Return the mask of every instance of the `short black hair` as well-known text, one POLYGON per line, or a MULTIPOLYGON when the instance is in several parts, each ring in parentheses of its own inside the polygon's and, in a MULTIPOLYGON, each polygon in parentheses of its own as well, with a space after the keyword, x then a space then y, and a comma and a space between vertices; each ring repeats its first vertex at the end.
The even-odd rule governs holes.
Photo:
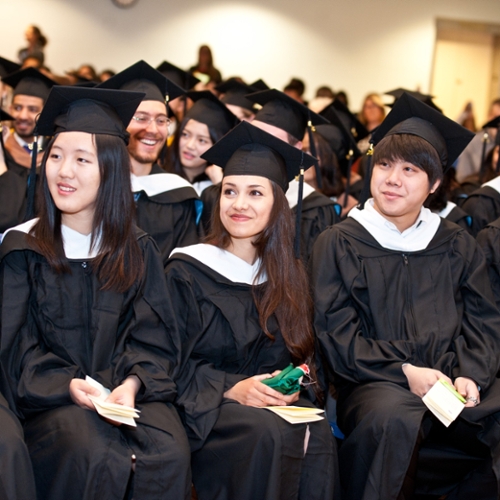
POLYGON ((412 164, 421 169, 428 175, 430 188, 434 185, 437 180, 443 180, 443 168, 438 154, 435 148, 429 143, 420 137, 409 134, 393 134, 385 137, 374 147, 373 164, 379 163, 382 160, 390 161, 401 160, 412 164))

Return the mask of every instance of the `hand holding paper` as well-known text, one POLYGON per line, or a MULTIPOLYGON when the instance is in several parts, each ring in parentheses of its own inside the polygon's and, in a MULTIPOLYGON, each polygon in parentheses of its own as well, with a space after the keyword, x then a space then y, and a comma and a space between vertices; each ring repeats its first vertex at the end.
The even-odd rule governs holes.
POLYGON ((121 385, 115 389, 112 393, 100 383, 86 375, 86 381, 93 387, 99 390, 100 394, 98 397, 90 395, 88 397, 92 402, 97 412, 102 416, 107 419, 120 424, 124 424, 136 427, 135 419, 139 417, 139 411, 132 407, 122 404, 117 404, 111 401, 131 401, 131 404, 134 404, 135 395, 138 391, 135 388, 135 382, 127 382, 129 378, 121 385), (133 391, 133 397, 131 395, 133 391))
POLYGON ((435 416, 447 427, 454 421, 465 407, 466 400, 457 392, 453 386, 443 379, 440 379, 427 393, 422 399, 424 403, 435 416))

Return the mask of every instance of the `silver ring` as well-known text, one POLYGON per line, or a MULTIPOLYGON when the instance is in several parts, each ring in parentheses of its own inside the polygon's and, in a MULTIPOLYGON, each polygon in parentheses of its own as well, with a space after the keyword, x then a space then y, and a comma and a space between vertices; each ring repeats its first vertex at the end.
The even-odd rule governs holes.
POLYGON ((479 402, 477 398, 473 397, 470 397, 466 398, 466 401, 470 401, 474 403, 474 405, 478 405, 479 402))

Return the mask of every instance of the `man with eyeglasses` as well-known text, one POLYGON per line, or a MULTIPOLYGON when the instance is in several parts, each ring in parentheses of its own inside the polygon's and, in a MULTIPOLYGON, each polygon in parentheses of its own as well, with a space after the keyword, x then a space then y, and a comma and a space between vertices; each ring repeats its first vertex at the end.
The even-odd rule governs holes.
POLYGON ((137 109, 127 129, 130 135, 128 149, 131 161, 131 179, 137 210, 137 225, 152 236, 158 244, 164 264, 173 248, 198 243, 197 221, 201 212, 201 201, 190 183, 177 175, 165 173, 157 163, 167 142, 169 121, 166 102, 184 94, 184 90, 176 85, 144 61, 140 61, 99 85, 100 88, 105 88, 145 92, 145 97, 137 109))

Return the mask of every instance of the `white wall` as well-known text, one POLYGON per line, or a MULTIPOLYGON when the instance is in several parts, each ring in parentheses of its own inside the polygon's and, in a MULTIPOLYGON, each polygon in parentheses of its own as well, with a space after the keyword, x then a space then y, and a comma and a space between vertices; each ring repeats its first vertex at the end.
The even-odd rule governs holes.
POLYGON ((269 85, 280 88, 293 76, 301 77, 307 84, 307 97, 311 98, 319 85, 326 84, 347 90, 353 109, 359 107, 363 97, 369 91, 381 92, 400 86, 428 92, 429 88, 435 39, 435 18, 440 17, 500 24, 500 5, 498 0, 283 0, 215 1, 210 3, 199 0, 141 0, 129 10, 118 9, 108 0, 0 0, 0 56, 16 59, 17 50, 25 44, 23 34, 27 24, 37 24, 50 40, 46 50, 46 63, 54 71, 60 73, 90 61, 99 70, 109 67, 120 70, 141 58, 155 66, 165 58, 185 68, 195 63, 199 45, 206 43, 212 47, 215 63, 224 76, 240 75, 248 81, 263 77, 269 85))

